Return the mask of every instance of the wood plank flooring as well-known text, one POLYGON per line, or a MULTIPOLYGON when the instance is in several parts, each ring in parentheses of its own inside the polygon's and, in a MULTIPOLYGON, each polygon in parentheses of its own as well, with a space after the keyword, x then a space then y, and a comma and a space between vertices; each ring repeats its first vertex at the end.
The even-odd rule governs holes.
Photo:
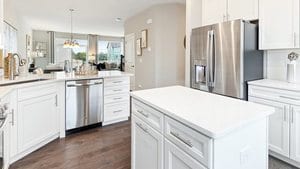
POLYGON ((130 131, 130 122, 126 122, 115 125, 93 129, 70 135, 63 139, 58 139, 52 142, 22 159, 11 165, 10 169, 130 169, 130 131))
MULTIPOLYGON (((130 169, 130 134, 130 121, 105 127, 93 129, 70 135, 64 139, 54 141, 13 164, 9 169, 130 169)), ((269 165, 269 169, 298 169, 278 160, 270 157, 269 165)))

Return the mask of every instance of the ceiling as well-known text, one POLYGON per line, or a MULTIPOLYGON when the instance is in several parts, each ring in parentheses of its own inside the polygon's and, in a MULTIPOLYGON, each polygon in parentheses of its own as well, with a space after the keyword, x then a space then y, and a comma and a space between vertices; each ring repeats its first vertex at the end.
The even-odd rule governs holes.
POLYGON ((124 21, 128 18, 136 14, 153 5, 167 3, 185 3, 185 0, 14 0, 19 16, 23 16, 23 18, 33 29, 46 30, 65 32, 70 32, 70 14, 69 9, 71 8, 75 9, 74 16, 74 32, 79 33, 94 34, 116 36, 123 36, 124 32, 124 21), (123 19, 119 23, 114 20, 119 17, 123 19))

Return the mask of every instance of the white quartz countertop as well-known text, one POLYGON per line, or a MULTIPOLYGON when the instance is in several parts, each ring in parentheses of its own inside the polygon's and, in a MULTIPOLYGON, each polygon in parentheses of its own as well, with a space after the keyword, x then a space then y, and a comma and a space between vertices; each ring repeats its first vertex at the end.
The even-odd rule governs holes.
POLYGON ((218 95, 180 86, 172 86, 170 87, 160 88, 138 91, 132 92, 131 95, 133 98, 137 99, 171 117, 208 136, 212 138, 218 138, 224 136, 237 129, 250 124, 256 121, 264 119, 275 111, 274 108, 240 100, 218 95))
POLYGON ((248 84, 257 86, 273 88, 278 89, 294 91, 300 92, 300 84, 290 83, 283 81, 273 80, 267 79, 264 79, 260 80, 252 81, 248 82, 248 84))
POLYGON ((38 75, 30 74, 26 76, 20 77, 16 77, 16 79, 15 80, 3 79, 0 80, 0 98, 4 97, 6 95, 12 90, 16 88, 22 87, 26 87, 30 86, 43 84, 50 83, 66 81, 73 80, 92 79, 103 78, 111 78, 115 77, 132 76, 132 74, 119 71, 101 71, 97 73, 99 74, 93 75, 79 75, 69 74, 62 72, 60 72, 52 74, 48 74, 38 75), (45 80, 39 81, 35 81, 33 80, 38 80, 41 79, 47 79, 45 80), (31 81, 33 82, 25 83, 21 83, 27 81, 31 81), (11 85, 9 85, 13 83, 15 84, 11 85))

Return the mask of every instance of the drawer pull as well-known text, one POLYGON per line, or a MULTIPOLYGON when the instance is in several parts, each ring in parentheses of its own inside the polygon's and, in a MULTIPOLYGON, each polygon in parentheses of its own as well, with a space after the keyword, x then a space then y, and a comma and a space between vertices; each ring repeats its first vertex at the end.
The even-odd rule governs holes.
POLYGON ((300 99, 290 97, 284 96, 279 96, 280 98, 289 99, 293 100, 300 101, 300 99))
POLYGON ((122 83, 124 81, 115 81, 112 83, 122 83))
POLYGON ((148 129, 146 127, 142 127, 144 126, 140 123, 136 123, 144 132, 148 133, 148 129))
POLYGON ((149 117, 149 114, 143 112, 143 110, 137 110, 137 112, 141 114, 147 118, 149 117))
POLYGON ((185 144, 192 148, 193 146, 192 142, 189 140, 183 138, 177 133, 171 131, 170 134, 177 138, 177 139, 181 141, 185 144))
POLYGON ((292 106, 291 110, 292 108, 291 112, 292 110, 291 115, 291 123, 294 123, 294 108, 292 106))
POLYGON ((113 113, 118 113, 123 111, 121 110, 115 110, 117 111, 113 111, 113 113))
POLYGON ((114 100, 119 100, 123 98, 120 97, 118 98, 114 98, 114 100))
POLYGON ((112 90, 115 92, 122 91, 122 89, 114 89, 116 90, 112 90))

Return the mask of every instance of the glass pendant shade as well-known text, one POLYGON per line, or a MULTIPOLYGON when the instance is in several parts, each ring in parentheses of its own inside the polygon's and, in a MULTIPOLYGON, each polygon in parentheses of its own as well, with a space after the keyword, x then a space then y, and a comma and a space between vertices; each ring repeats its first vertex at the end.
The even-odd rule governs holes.
POLYGON ((63 48, 78 48, 80 46, 78 42, 77 41, 73 39, 73 15, 74 9, 71 9, 69 10, 71 14, 71 36, 70 40, 66 40, 63 45, 63 48))

